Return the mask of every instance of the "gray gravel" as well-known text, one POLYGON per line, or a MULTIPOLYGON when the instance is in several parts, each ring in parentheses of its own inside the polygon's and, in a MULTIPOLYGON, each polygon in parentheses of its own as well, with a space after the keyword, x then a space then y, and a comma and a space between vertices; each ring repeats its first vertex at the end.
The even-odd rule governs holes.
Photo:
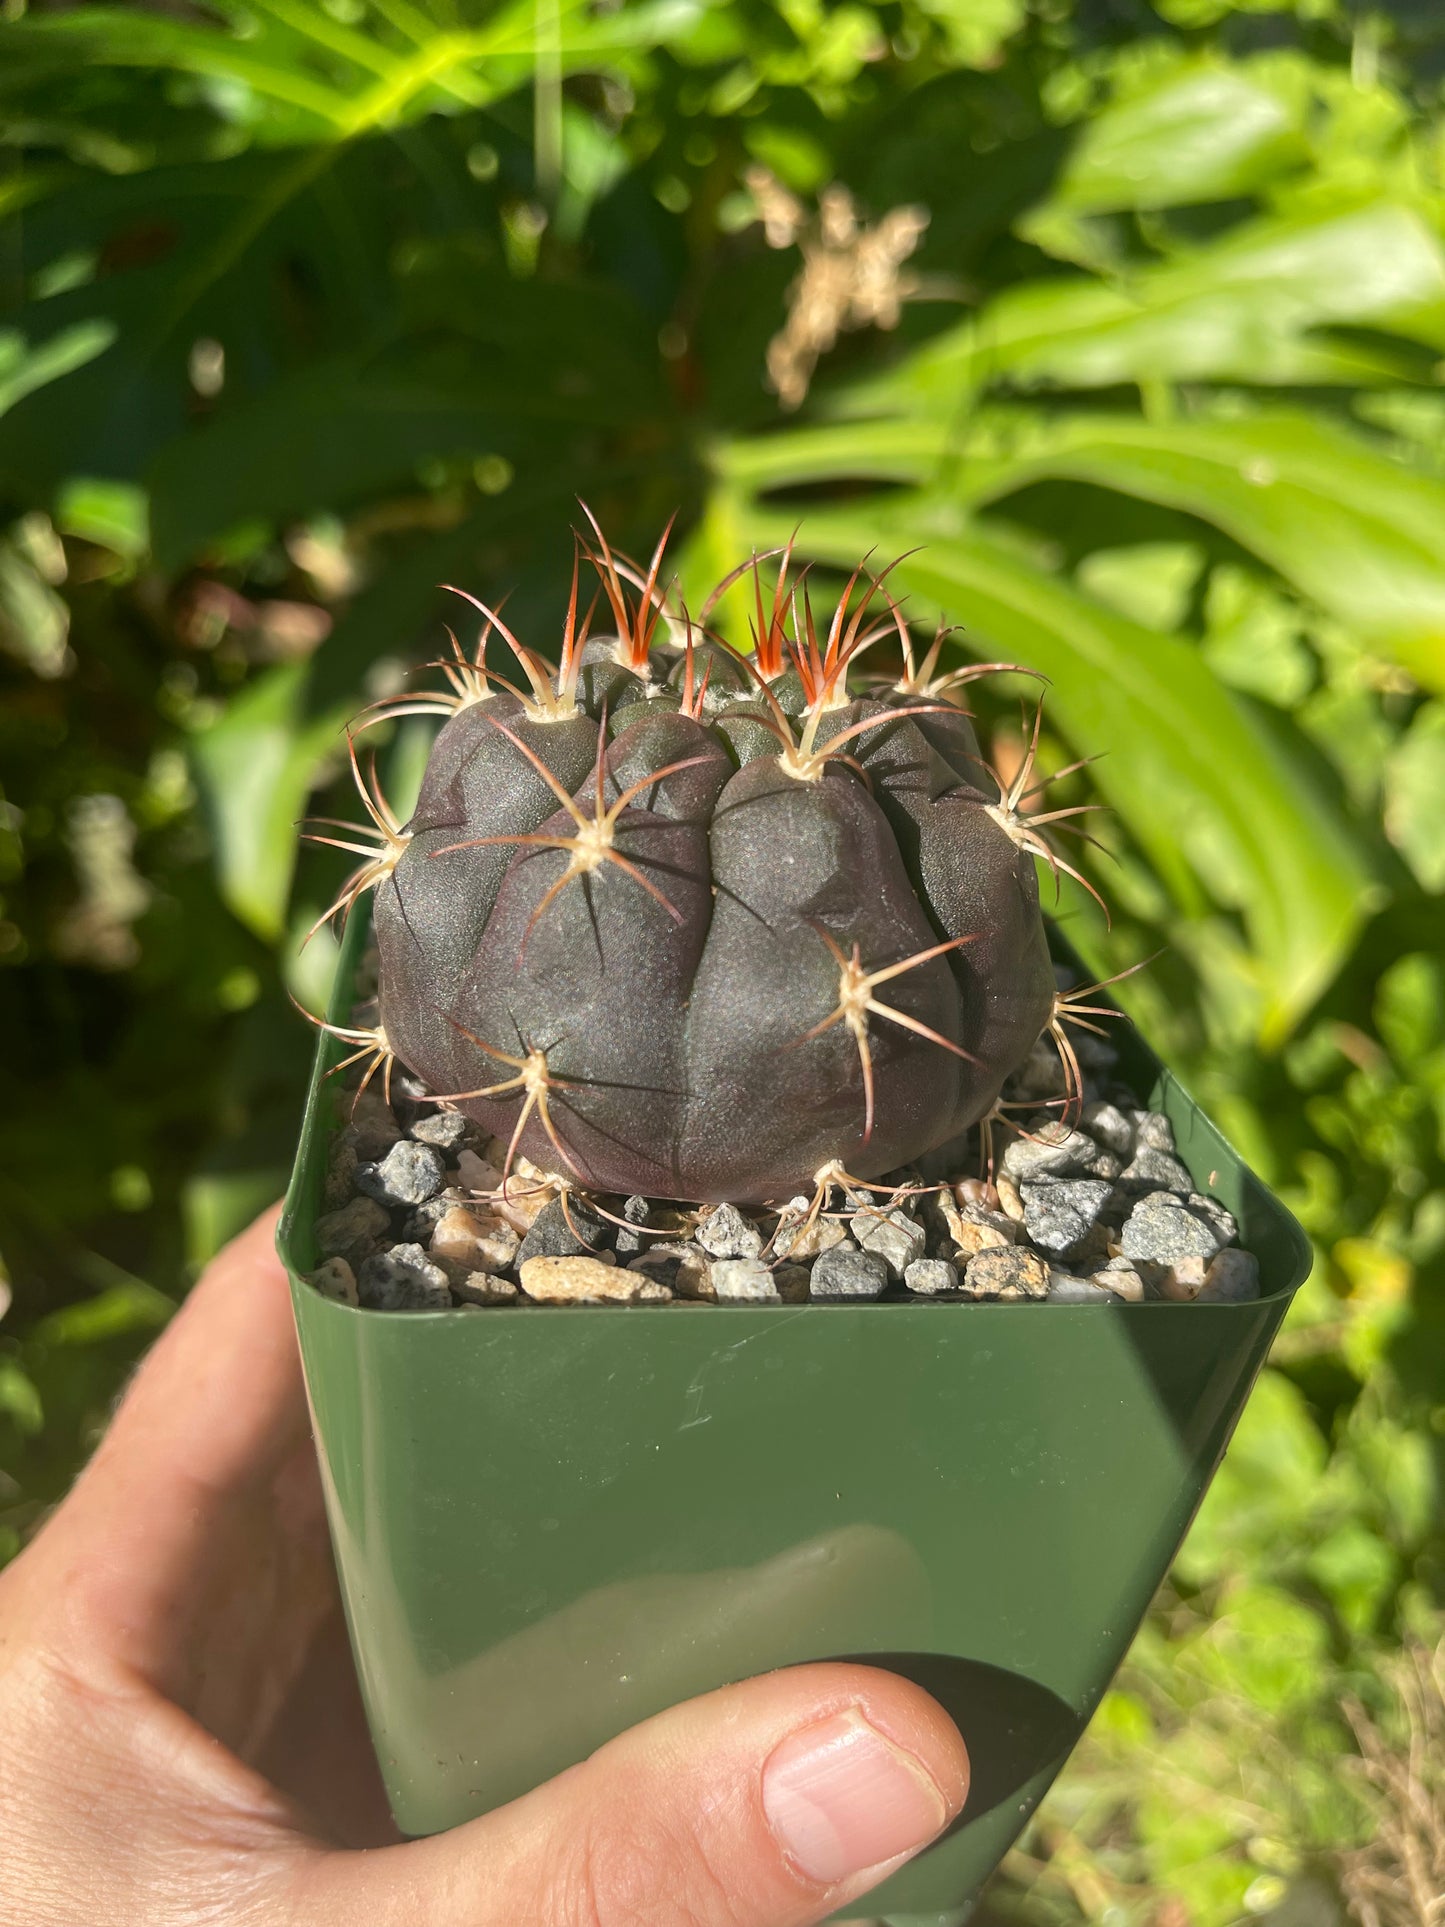
POLYGON ((834 1247, 820 1255, 813 1265, 810 1280, 811 1298, 821 1301, 870 1300, 880 1298, 890 1282, 887 1260, 875 1252, 834 1247))
POLYGON ((1119 1160, 1113 1152, 1099 1145, 1082 1131, 1045 1116, 1032 1119, 1028 1126, 1029 1135, 1015 1138, 1006 1146, 1001 1162, 1003 1172, 1017 1183, 1046 1176, 1056 1177, 1087 1176, 1111 1177, 1119 1174, 1119 1160))
POLYGON ((417 1243, 403 1243, 365 1259, 357 1276, 357 1289, 361 1305, 373 1309, 392 1311, 439 1310, 450 1308, 452 1301, 449 1282, 445 1273, 417 1243))
POLYGON ((780 1303, 781 1296, 771 1269, 757 1257, 715 1258, 708 1268, 708 1284, 717 1303, 780 1303))
POLYGON ((372 1198, 357 1195, 340 1208, 322 1215, 316 1220, 315 1233, 318 1248, 324 1258, 341 1257, 354 1269, 377 1248, 379 1242, 389 1229, 389 1218, 384 1208, 372 1198))
POLYGON ((1119 1176, 1119 1192, 1134 1199, 1153 1191, 1165 1189, 1186 1197, 1194 1190, 1194 1182, 1188 1170, 1179 1159, 1170 1153, 1146 1145, 1141 1147, 1119 1176))
POLYGON ((1100 1101, 1086 1107, 1080 1116, 1080 1127, 1102 1147, 1125 1161, 1132 1156, 1135 1145, 1135 1127, 1131 1118, 1119 1107, 1111 1103, 1100 1101))
POLYGON ((1226 1243, 1226 1237, 1213 1215, 1170 1192, 1155 1192, 1141 1199, 1133 1208, 1122 1229, 1120 1240, 1121 1255, 1169 1265, 1188 1257, 1212 1258, 1226 1243))
POLYGON ((763 1247, 763 1235, 755 1224, 730 1202, 716 1205, 698 1224, 694 1239, 711 1257, 724 1260, 757 1258, 763 1247))
POLYGON ((625 1225, 613 1227, 613 1247, 621 1263, 645 1251, 658 1240, 645 1236, 642 1228, 647 1226, 651 1209, 649 1200, 639 1195, 635 1195, 625 1200, 620 1214, 626 1221, 625 1225))
POLYGON ((882 1259, 892 1280, 901 1280, 908 1266, 925 1255, 927 1238, 923 1225, 900 1207, 884 1215, 874 1211, 861 1211, 851 1218, 849 1228, 860 1249, 882 1259))
POLYGON ((696 1298, 701 1296, 708 1278, 709 1260, 700 1247, 689 1242, 655 1242, 644 1252, 629 1260, 627 1268, 642 1272, 650 1279, 669 1288, 677 1297, 696 1298))
POLYGON ((359 1191, 385 1205, 421 1205, 443 1188, 446 1176, 445 1162, 440 1153, 431 1146, 410 1140, 402 1140, 395 1143, 382 1159, 376 1162, 359 1164, 355 1176, 356 1187, 359 1191))
POLYGON ((590 1209, 576 1195, 569 1195, 565 1212, 560 1199, 554 1199, 544 1206, 523 1239, 516 1261, 517 1268, 534 1257, 597 1256, 611 1246, 614 1227, 590 1209))
POLYGON ((1258 1262, 1252 1253, 1238 1248, 1226 1248, 1217 1254, 1206 1271, 1204 1285, 1195 1302, 1204 1303, 1227 1303, 1253 1301, 1261 1295, 1258 1262))
POLYGON ((922 1258, 909 1264, 904 1274, 904 1282, 907 1289, 914 1294, 930 1296, 957 1292, 960 1287, 960 1275, 957 1265, 950 1261, 936 1258, 922 1258))
POLYGON ((1124 1302, 1118 1295, 1098 1282, 1055 1270, 1050 1277, 1047 1299, 1049 1303, 1078 1304, 1116 1304, 1124 1302))
POLYGON ((1085 1249, 1113 1192, 1109 1180, 1098 1178, 1026 1182, 1020 1186, 1025 1211, 1024 1226, 1029 1239, 1040 1251, 1059 1257, 1068 1257, 1085 1249))
MULTIPOLYGON (((529 1227, 495 1197, 506 1149, 457 1112, 433 1109, 422 1090, 393 1082, 394 1107, 372 1086, 333 1136, 316 1238, 321 1261, 310 1278, 318 1290, 343 1302, 390 1311, 561 1302, 783 1304, 944 1299, 1107 1305, 1155 1300, 1217 1304, 1249 1302, 1260 1294, 1259 1264, 1237 1245, 1238 1226, 1221 1201, 1197 1190, 1163 1114, 1139 1108, 1109 1074, 1114 1052, 1081 1050, 1091 1097, 1074 1126, 1045 1109, 1003 1147, 994 1177, 936 1181, 957 1167, 938 1154, 923 1170, 894 1173, 895 1196, 845 1186, 814 1216, 810 1197, 793 1197, 777 1211, 721 1203, 702 1210, 640 1196, 601 1200, 608 1216, 574 1190, 546 1202, 529 1227), (540 1289, 518 1288, 522 1265, 540 1289)), ((1046 1104, 1059 1090, 1057 1065, 1039 1051, 1005 1094, 1046 1104)))
POLYGON ((469 1119, 459 1112, 442 1110, 420 1116, 410 1126, 410 1138, 444 1151, 456 1151, 476 1136, 476 1128, 469 1119))

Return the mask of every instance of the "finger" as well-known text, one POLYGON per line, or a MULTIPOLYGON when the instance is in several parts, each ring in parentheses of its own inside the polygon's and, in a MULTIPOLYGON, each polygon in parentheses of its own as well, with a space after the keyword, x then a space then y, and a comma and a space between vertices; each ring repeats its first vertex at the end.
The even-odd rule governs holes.
POLYGON ((274 1253, 274 1211, 267 1213, 216 1257, 143 1363, 93 1460, 51 1522, 6 1578, 44 1613, 44 1637, 86 1654, 92 1664, 132 1667, 243 1752, 256 1742, 333 1596, 330 1563, 284 1271, 274 1253), (263 1680, 252 1650, 263 1637, 270 1640, 263 1680))
POLYGON ((826 1664, 796 1668, 724 1689, 648 1720, 531 1795, 447 1835, 361 1856, 335 1853, 310 1863, 295 1913, 318 1927, 344 1927, 361 1918, 372 1927, 513 1927, 520 1921, 566 1927, 802 1927, 847 1904, 939 1835, 961 1809, 969 1781, 967 1757, 958 1731, 933 1699, 908 1681, 860 1665, 826 1664))

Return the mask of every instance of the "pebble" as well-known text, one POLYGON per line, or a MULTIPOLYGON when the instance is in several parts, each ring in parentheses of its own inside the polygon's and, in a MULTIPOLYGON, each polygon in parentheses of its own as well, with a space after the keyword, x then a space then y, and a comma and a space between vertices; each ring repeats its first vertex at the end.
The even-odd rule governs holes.
POLYGON ((360 1160, 377 1161, 402 1135, 401 1127, 383 1094, 374 1084, 355 1096, 342 1140, 354 1146, 360 1160))
POLYGON ((889 1284, 889 1268, 885 1258, 876 1252, 835 1247, 820 1255, 813 1266, 810 1278, 810 1297, 821 1302, 878 1299, 889 1284))
POLYGON ((1175 1302, 1191 1302, 1198 1297, 1203 1288, 1207 1271, 1207 1258, 1198 1254, 1188 1254, 1159 1269, 1160 1273, 1154 1295, 1165 1300, 1175 1302))
POLYGON ((1135 1130, 1135 1140, 1136 1146, 1174 1153, 1177 1149, 1172 1125, 1165 1114, 1136 1109, 1131 1114, 1135 1130))
POLYGON ((1223 1244, 1232 1243, 1237 1236, 1238 1227, 1235 1218, 1219 1200, 1210 1196, 1195 1192, 1190 1194, 1188 1201, 1191 1208, 1206 1215, 1220 1230, 1223 1244))
POLYGON ((1023 1183, 1020 1187, 1025 1209, 1025 1227, 1031 1241, 1043 1251, 1066 1258, 1083 1250, 1112 1193, 1112 1185, 1104 1178, 1079 1179, 1048 1179, 1023 1183))
POLYGON ((565 1207, 561 1199, 555 1198, 540 1211, 521 1242, 516 1258, 519 1266, 537 1257, 588 1256, 607 1263, 614 1262, 610 1250, 612 1228, 608 1222, 590 1209, 575 1195, 569 1195, 565 1207))
POLYGON ((452 1277, 451 1288, 454 1299, 464 1305, 490 1306, 504 1304, 515 1304, 519 1296, 519 1289, 514 1283, 484 1271, 474 1271, 459 1279, 452 1277))
POLYGON ((315 1228, 317 1244, 322 1257, 342 1257, 354 1268, 372 1253, 389 1228, 388 1213, 373 1198, 357 1196, 341 1208, 318 1217, 315 1228))
POLYGON ((914 1294, 929 1296, 955 1292, 960 1289, 959 1268, 950 1261, 937 1258, 922 1258, 910 1263, 904 1272, 904 1282, 907 1289, 914 1294))
POLYGON ((1007 1145, 1002 1158, 1002 1170, 1016 1183, 1048 1176, 1057 1177, 1084 1176, 1113 1177, 1119 1175, 1120 1163, 1115 1154, 1097 1145, 1092 1138, 1057 1119, 1036 1118, 1030 1121, 1029 1135, 1016 1138, 1007 1145))
POLYGON ((500 1273, 506 1270, 517 1257, 520 1241, 516 1229, 491 1209, 451 1205, 438 1220, 431 1233, 430 1248, 433 1257, 446 1264, 460 1266, 467 1272, 500 1273))
POLYGON ((651 1207, 648 1199, 639 1194, 625 1199, 621 1214, 626 1223, 614 1227, 613 1247, 619 1258, 623 1262, 647 1250, 650 1240, 643 1235, 643 1228, 648 1226, 651 1207))
POLYGON ((694 1233, 695 1242, 714 1259, 756 1259, 763 1249, 763 1236, 758 1227, 732 1203, 722 1203, 713 1208, 698 1224, 694 1233))
POLYGON ((1145 1274, 1157 1274, 1161 1268, 1139 1261, 1121 1257, 1109 1260, 1105 1266, 1091 1274, 1090 1281, 1127 1302, 1135 1303, 1142 1302, 1149 1294, 1149 1284, 1145 1274))
POLYGON ((821 1214, 809 1225, 807 1219, 810 1201, 802 1197, 795 1197, 788 1202, 780 1216, 772 1243, 772 1250, 780 1257, 799 1260, 815 1258, 823 1252, 842 1244, 851 1244, 845 1229, 839 1221, 821 1214))
POLYGON ((452 1301, 447 1276, 418 1243, 402 1243, 367 1257, 356 1278, 360 1304, 372 1309, 395 1311, 449 1309, 452 1301))
POLYGON ((995 1182, 1001 1212, 1017 1222, 1023 1222, 1025 1214, 1021 1195, 1013 1180, 1001 1172, 995 1182))
MULTIPOLYGON (((974 1203, 958 1205, 946 1190, 930 1201, 930 1213, 941 1234, 940 1241, 956 1252, 969 1256, 982 1249, 1012 1244, 1017 1236, 1016 1222, 999 1211, 974 1203)), ((949 1255, 941 1250, 935 1255, 949 1255)))
POLYGON ((1184 1200, 1169 1191, 1151 1193, 1135 1204, 1121 1231, 1120 1250, 1124 1257, 1146 1259, 1169 1266, 1190 1255, 1209 1259, 1228 1242, 1228 1235, 1212 1213, 1196 1208, 1192 1200, 1184 1200))
POLYGON ((785 1303, 794 1304, 807 1302, 810 1294, 810 1269, 804 1265, 781 1265, 774 1273, 774 1280, 781 1300, 785 1303))
POLYGON ((675 1296, 696 1299, 705 1296, 708 1286, 709 1261, 699 1246, 685 1242, 652 1244, 648 1250, 629 1260, 626 1268, 638 1272, 669 1289, 675 1296))
POLYGON ((360 1304, 356 1280, 351 1266, 343 1257, 332 1257, 307 1275, 308 1281, 325 1297, 354 1307, 360 1304))
POLYGON ((364 1194, 388 1205, 421 1205, 443 1188, 446 1176, 445 1163, 439 1152, 431 1146, 404 1139, 395 1143, 380 1162, 359 1164, 355 1176, 356 1188, 364 1194))
POLYGON ((1101 1101, 1088 1105, 1081 1114, 1080 1125, 1098 1144, 1126 1161, 1132 1156, 1135 1146, 1135 1129, 1132 1120, 1116 1105, 1101 1101))
POLYGON ((670 1301, 674 1297, 668 1287, 635 1268, 619 1268, 590 1257, 571 1255, 539 1255, 528 1259, 519 1267, 522 1290, 533 1300, 543 1303, 657 1303, 670 1301))
POLYGON ((1169 1152, 1145 1144, 1139 1148, 1131 1161, 1120 1174, 1119 1184, 1121 1193, 1137 1197, 1149 1191, 1164 1190, 1187 1196, 1195 1189, 1193 1177, 1179 1159, 1169 1152))
POLYGON ((1204 1284, 1195 1302, 1226 1303, 1253 1301, 1261 1295, 1258 1262, 1252 1253, 1236 1248, 1228 1248, 1219 1252, 1207 1268, 1204 1284))
POLYGON ((964 1273, 963 1291, 971 1298, 997 1298, 1008 1301, 1045 1298, 1049 1283, 1049 1268, 1045 1260, 1036 1254, 1018 1247, 986 1249, 970 1259, 964 1273))
POLYGON ((422 1106, 431 1104, 433 1100, 425 1083, 415 1075, 398 1064, 393 1069, 389 1089, 389 1100, 399 1116, 407 1116, 413 1118, 422 1106))
POLYGON ((460 1111, 440 1110, 417 1118, 410 1127, 410 1138, 441 1150, 459 1150, 475 1132, 476 1127, 460 1111))
POLYGON ((850 1219, 850 1229, 860 1249, 883 1259, 891 1280, 901 1281, 908 1265, 925 1255, 927 1240, 923 1226, 903 1209, 893 1209, 885 1215, 875 1211, 861 1211, 850 1219))
POLYGON ((996 1187, 985 1179, 969 1177, 958 1181, 951 1187, 954 1198, 960 1206, 979 1205, 996 1212, 999 1208, 999 1197, 996 1187))
POLYGON ((719 1303, 781 1303, 782 1299, 774 1275, 756 1255, 714 1259, 708 1269, 708 1282, 713 1299, 719 1303))
POLYGON ((344 1137, 338 1137, 332 1145, 323 1190, 323 1202, 329 1210, 339 1209, 353 1193, 355 1172, 360 1161, 354 1144, 346 1141, 344 1137))
POLYGON ((1051 1270, 1047 1298, 1050 1303, 1081 1304, 1116 1304, 1122 1302, 1115 1292, 1092 1279, 1085 1279, 1057 1270, 1051 1270))
POLYGON ((503 1173, 501 1169, 469 1148, 463 1148, 459 1154, 457 1162, 459 1184, 465 1189, 475 1192, 492 1192, 500 1189, 503 1182, 503 1173))
POLYGON ((445 1190, 410 1211, 404 1221, 401 1235, 402 1241, 428 1242, 436 1225, 455 1204, 464 1201, 464 1195, 455 1191, 445 1190))

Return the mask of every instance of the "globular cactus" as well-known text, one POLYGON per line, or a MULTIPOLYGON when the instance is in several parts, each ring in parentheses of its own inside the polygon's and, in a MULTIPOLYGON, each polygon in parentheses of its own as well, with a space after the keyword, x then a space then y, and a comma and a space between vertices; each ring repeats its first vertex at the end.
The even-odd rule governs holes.
POLYGON ((645 576, 597 532, 580 550, 599 576, 612 634, 578 619, 577 569, 557 666, 526 648, 491 609, 474 659, 454 643, 446 697, 402 697, 383 713, 443 713, 412 820, 401 826, 378 791, 367 798, 374 831, 337 910, 371 887, 380 963, 378 1028, 349 1034, 380 1061, 396 1058, 494 1134, 563 1181, 615 1194, 760 1204, 808 1191, 841 1172, 865 1181, 909 1164, 991 1114, 1003 1083, 1050 1027, 1063 1039, 1033 860, 1050 852, 1026 807, 1027 773, 1005 789, 984 764, 970 720, 950 692, 977 669, 935 678, 938 646, 916 667, 907 626, 879 580, 857 571, 822 639, 785 555, 767 594, 754 560, 755 651, 745 659, 707 632, 713 597, 694 625, 659 586, 661 543, 645 576), (856 695, 847 685, 863 651, 888 633, 902 643, 904 672, 892 687, 856 695), (490 633, 504 638, 520 672, 513 682, 483 666, 490 633))

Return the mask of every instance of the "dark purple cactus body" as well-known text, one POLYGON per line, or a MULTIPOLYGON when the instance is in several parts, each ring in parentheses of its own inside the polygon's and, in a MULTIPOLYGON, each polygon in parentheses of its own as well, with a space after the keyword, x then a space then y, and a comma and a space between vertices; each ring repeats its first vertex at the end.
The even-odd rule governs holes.
MULTIPOLYGON (((415 815, 375 877, 381 1029, 389 1049, 430 1086, 546 1170, 602 1192, 759 1203, 811 1191, 825 1166, 868 1180, 907 1164, 979 1121, 1052 1018, 1055 992, 1032 858, 984 765, 967 715, 908 683, 881 697, 849 697, 845 675, 861 634, 855 622, 831 656, 766 637, 751 667, 714 642, 680 651, 653 641, 661 599, 647 590, 624 641, 568 639, 556 674, 530 656, 531 697, 471 676, 433 748, 415 815)), ((622 588, 606 551, 614 610, 622 588)))

